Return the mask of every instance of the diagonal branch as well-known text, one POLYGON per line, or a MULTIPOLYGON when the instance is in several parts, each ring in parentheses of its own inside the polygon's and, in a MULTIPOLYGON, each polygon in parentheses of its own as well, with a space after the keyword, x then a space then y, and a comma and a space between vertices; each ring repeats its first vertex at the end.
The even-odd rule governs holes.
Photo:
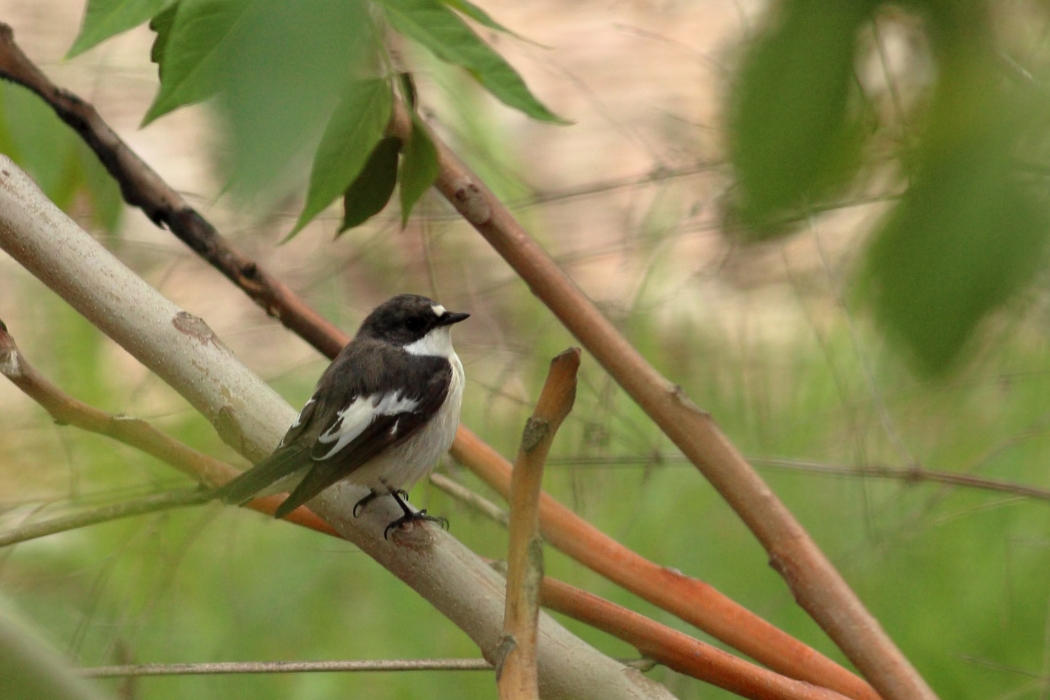
POLYGON ((120 186, 123 197, 129 205, 139 208, 157 225, 168 229, 246 293, 269 314, 330 358, 335 356, 349 338, 338 328, 305 303, 285 285, 263 269, 253 260, 227 244, 215 228, 194 209, 123 141, 105 122, 92 105, 71 92, 58 87, 25 55, 14 41, 12 27, 0 22, 0 77, 19 84, 38 94, 92 149, 120 186))
MULTIPOLYGON (((7 158, 0 155, 0 247, 182 395, 210 421, 224 441, 253 461, 270 452, 296 414, 269 386, 239 363, 202 320, 183 312, 128 269, 42 195, 31 179, 7 158)), ((423 523, 399 532, 390 542, 383 537, 385 526, 401 512, 388 498, 355 517, 352 509, 363 493, 352 485, 338 484, 310 503, 311 509, 354 544, 417 591, 477 643, 486 659, 495 658, 504 607, 503 580, 473 553, 445 532, 423 523)), ((544 614, 540 620, 539 666, 541 691, 545 697, 603 700, 671 698, 666 688, 598 652, 544 614)))
MULTIPOLYGON (((771 564, 786 581, 796 600, 826 632, 887 700, 933 700, 936 696, 783 503, 774 494, 709 415, 697 407, 681 388, 660 375, 602 314, 597 307, 557 265, 489 189, 438 137, 433 138, 441 167, 435 187, 527 283, 529 287, 717 489, 769 553, 771 564)), ((397 102, 390 131, 405 140, 411 134, 411 119, 404 103, 397 102)))
MULTIPOLYGON (((167 226, 260 305, 329 358, 334 358, 347 337, 223 238, 171 188, 122 142, 88 103, 50 82, 41 70, 22 54, 7 26, 0 23, 0 76, 33 90, 53 108, 62 120, 78 131, 119 183, 129 205, 141 207, 149 216, 167 226)), ((683 576, 691 588, 715 595, 701 595, 691 603, 681 587, 665 589, 661 581, 664 570, 647 562, 643 573, 622 570, 617 577, 650 577, 641 595, 707 631, 737 639, 737 648, 786 674, 801 679, 821 679, 853 697, 870 697, 870 688, 832 662, 759 619, 774 643, 751 643, 751 628, 746 622, 740 632, 731 632, 740 619, 758 619, 700 581, 683 576)), ((491 458, 502 461, 502 457, 467 429, 460 427, 454 449, 461 460, 482 463, 491 458)), ((472 212, 476 207, 465 202, 460 208, 472 212)), ((447 149, 443 148, 447 183, 447 149)), ((480 217, 484 212, 479 210, 470 216, 480 217)), ((621 562, 613 567, 628 566, 621 562)))
POLYGON ((555 579, 544 578, 541 600, 544 607, 563 613, 616 636, 628 642, 646 656, 678 672, 695 677, 746 698, 757 700, 846 700, 844 696, 827 688, 788 678, 748 662, 620 606, 555 579))

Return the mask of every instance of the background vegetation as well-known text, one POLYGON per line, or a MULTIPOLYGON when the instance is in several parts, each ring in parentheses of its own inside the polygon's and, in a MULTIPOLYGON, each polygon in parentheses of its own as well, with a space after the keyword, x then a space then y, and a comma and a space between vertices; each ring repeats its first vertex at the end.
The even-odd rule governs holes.
MULTIPOLYGON (((683 387, 753 460, 927 680, 945 698, 1043 698, 1050 683, 1050 540, 1047 502, 1021 496, 859 475, 859 469, 900 467, 950 471, 1045 487, 1050 420, 1042 207, 1038 186, 1046 16, 1036 3, 966 4, 988 14, 959 18, 935 2, 806 24, 808 2, 786 3, 771 20, 764 5, 671 3, 633 6, 485 3, 492 16, 543 46, 482 30, 569 128, 530 121, 498 104, 464 74, 408 43, 394 56, 413 67, 423 115, 483 176, 655 366, 683 387), (797 46, 839 37, 826 51, 846 57, 828 84, 856 83, 820 105, 821 86, 774 94, 763 87, 769 64, 806 69, 819 52, 784 61, 797 46), (752 193, 777 190, 778 150, 754 141, 780 124, 800 141, 783 158, 811 152, 838 113, 842 150, 765 201, 752 193), (952 50, 960 25, 986 19, 997 68, 952 50), (892 286, 902 258, 926 287, 892 286), (1026 70, 1025 91, 1013 91, 1014 63, 1026 70), (953 120, 961 104, 975 105, 973 121, 953 120), (942 97, 956 68, 961 89, 942 97), (814 466, 841 466, 845 474, 818 473, 814 466), (946 319, 976 289, 965 313, 946 319), (963 182, 938 190, 946 172, 963 182)), ((26 51, 57 80, 89 97, 141 152, 242 246, 342 327, 352 329, 377 302, 401 290, 428 293, 475 316, 456 333, 469 380, 463 423, 510 456, 550 358, 573 341, 475 233, 428 194, 405 229, 397 205, 332 242, 342 214, 331 207, 282 248, 303 207, 312 153, 325 128, 308 93, 278 94, 256 78, 253 47, 240 47, 234 90, 136 131, 157 86, 144 27, 60 64, 76 33, 82 4, 0 5, 26 51), (279 133, 284 154, 261 147, 279 133), (299 125, 298 143, 277 128, 299 125)), ((0 552, 0 588, 79 663, 475 656, 473 643, 416 595, 351 546, 235 509, 210 506, 72 532, 0 552)), ((842 657, 793 601, 750 533, 619 389, 585 356, 576 408, 555 443, 546 489, 606 532, 654 561, 704 579, 767 619, 836 659, 842 657)), ((32 96, 5 84, 0 149, 24 163, 46 190, 125 261, 184 308, 206 319, 233 351, 296 405, 306 399, 325 362, 267 318, 194 256, 118 201, 90 155, 32 96)), ((201 450, 235 460, 204 420, 7 258, 0 259, 0 313, 27 356, 66 391, 101 408, 147 417, 201 450)), ((105 440, 51 425, 40 408, 8 386, 0 387, 0 500, 7 523, 185 484, 171 469, 105 440)), ((330 697, 339 692, 382 698, 493 695, 489 674, 416 674, 244 676, 139 680, 127 692, 136 697, 330 697)), ((412 499, 451 519, 453 534, 483 556, 502 557, 506 533, 423 484, 412 499)), ((680 628, 680 624, 550 551, 547 572, 680 628)), ((728 694, 657 668, 651 673, 682 698, 722 698, 728 694)), ((277 38, 313 37, 275 2, 258 4, 256 17, 282 20, 277 38)), ((627 646, 571 622, 567 626, 613 656, 633 656, 627 646)), ((451 462, 444 469, 483 493, 485 488, 451 462)))

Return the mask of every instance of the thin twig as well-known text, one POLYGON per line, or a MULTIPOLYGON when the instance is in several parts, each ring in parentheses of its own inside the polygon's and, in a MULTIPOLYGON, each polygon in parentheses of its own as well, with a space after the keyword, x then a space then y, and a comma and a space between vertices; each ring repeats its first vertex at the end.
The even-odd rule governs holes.
MULTIPOLYGON (((940 483, 957 487, 998 492, 1041 500, 1050 500, 1050 490, 1024 484, 954 472, 928 469, 921 466, 894 467, 874 464, 854 466, 830 464, 808 460, 766 457, 748 457, 749 461, 758 469, 772 469, 832 476, 891 479, 913 483, 940 483)), ((683 456, 654 453, 635 456, 610 456, 553 458, 548 460, 548 466, 595 468, 605 469, 614 466, 638 466, 692 464, 683 456)))
POLYGON ((581 351, 577 348, 570 348, 553 359, 538 402, 525 427, 511 482, 506 609, 496 675, 500 700, 539 700, 536 655, 540 588, 543 577, 543 542, 540 536, 539 507, 544 463, 557 431, 574 404, 581 351))
POLYGON ((505 527, 509 526, 510 519, 506 511, 482 496, 442 474, 434 472, 430 475, 429 479, 432 484, 454 498, 476 510, 490 519, 505 527))
POLYGON ((209 493, 200 489, 190 489, 156 494, 64 516, 32 523, 0 533, 0 547, 11 545, 42 537, 88 526, 144 514, 199 505, 209 502, 211 498, 209 493))
POLYGON ((1044 500, 1050 500, 1050 490, 1022 484, 958 473, 926 469, 920 466, 910 467, 866 466, 854 467, 824 464, 811 461, 769 458, 754 458, 755 466, 818 474, 856 477, 892 479, 913 483, 929 482, 973 489, 991 491, 1044 500))
POLYGON ((338 672, 447 671, 491 671, 494 667, 484 659, 407 659, 403 660, 366 660, 299 662, 284 661, 272 662, 225 662, 128 665, 93 667, 80 669, 80 676, 91 678, 185 675, 338 672))
MULTIPOLYGON (((172 466, 208 486, 221 485, 240 472, 230 465, 198 451, 169 436, 143 420, 126 416, 109 414, 65 394, 38 371, 20 352, 6 325, 0 319, 0 372, 27 395, 41 405, 58 424, 75 426, 84 430, 109 437, 146 453, 172 466)), ((328 534, 336 534, 332 528, 305 507, 301 507, 285 518, 291 522, 328 534)), ((246 507, 272 515, 283 499, 277 495, 252 501, 246 507)))
MULTIPOLYGON (((558 266, 481 180, 439 138, 434 136, 440 167, 436 188, 527 283, 531 289, 716 488, 769 553, 770 562, 787 583, 798 603, 808 612, 887 700, 933 700, 936 696, 785 505, 774 494, 708 414, 698 408, 681 389, 659 374, 558 266)), ((391 124, 391 132, 407 140, 412 128, 408 108, 398 101, 391 124)))

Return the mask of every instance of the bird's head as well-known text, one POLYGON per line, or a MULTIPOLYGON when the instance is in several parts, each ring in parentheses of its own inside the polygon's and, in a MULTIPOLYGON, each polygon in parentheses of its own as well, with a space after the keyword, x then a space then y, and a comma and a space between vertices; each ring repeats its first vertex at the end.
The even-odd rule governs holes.
POLYGON ((358 335, 372 338, 402 347, 411 354, 448 356, 452 353, 450 327, 469 317, 468 313, 448 311, 445 307, 424 296, 411 294, 403 294, 392 298, 374 309, 362 323, 358 335))

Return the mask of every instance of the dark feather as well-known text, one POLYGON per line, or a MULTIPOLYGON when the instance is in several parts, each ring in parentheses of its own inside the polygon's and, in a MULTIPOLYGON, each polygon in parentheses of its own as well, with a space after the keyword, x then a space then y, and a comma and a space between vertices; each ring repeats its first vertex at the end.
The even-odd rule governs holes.
MULTIPOLYGON (((451 381, 451 367, 445 358, 414 358, 401 367, 390 367, 401 362, 384 363, 388 371, 410 372, 423 363, 430 366, 421 373, 425 378, 406 384, 414 390, 402 392, 402 398, 412 399, 420 403, 413 411, 377 416, 361 434, 332 456, 325 459, 320 458, 330 450, 330 445, 319 443, 314 439, 311 451, 313 466, 297 487, 275 512, 275 517, 280 518, 317 495, 378 455, 403 443, 417 433, 443 404, 451 381)), ((364 391, 346 398, 340 407, 348 406, 361 395, 374 395, 380 391, 364 391)), ((338 418, 340 408, 332 413, 332 417, 317 434, 325 433, 338 418)))
POLYGON ((242 504, 250 500, 256 495, 284 477, 305 466, 309 459, 307 446, 293 445, 280 448, 267 458, 214 491, 214 497, 228 504, 242 504))

